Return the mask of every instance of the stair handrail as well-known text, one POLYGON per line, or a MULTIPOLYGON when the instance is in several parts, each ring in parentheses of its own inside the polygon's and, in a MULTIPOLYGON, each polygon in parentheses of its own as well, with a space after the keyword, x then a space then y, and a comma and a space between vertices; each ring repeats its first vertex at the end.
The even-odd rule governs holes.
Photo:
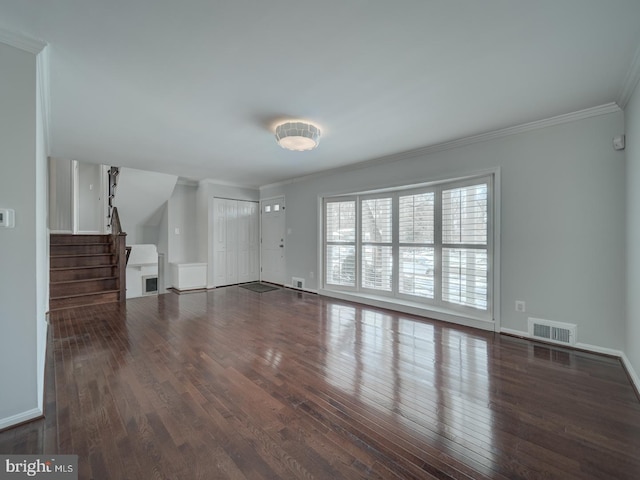
POLYGON ((120 221, 117 207, 112 207, 111 217, 112 235, 117 236, 115 235, 119 235, 124 232, 122 232, 121 222, 120 221))
POLYGON ((111 214, 112 228, 111 237, 113 246, 113 250, 116 256, 116 262, 118 270, 118 278, 117 282, 119 302, 126 302, 126 267, 128 259, 128 255, 126 243, 126 232, 122 231, 121 224, 117 207, 113 207, 111 214))

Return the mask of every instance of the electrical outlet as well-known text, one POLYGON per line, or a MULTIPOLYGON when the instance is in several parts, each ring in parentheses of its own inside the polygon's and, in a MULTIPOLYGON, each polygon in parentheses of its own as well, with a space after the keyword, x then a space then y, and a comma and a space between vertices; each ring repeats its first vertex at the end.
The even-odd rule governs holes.
POLYGON ((522 313, 526 312, 526 305, 524 301, 516 301, 515 304, 515 310, 522 313))

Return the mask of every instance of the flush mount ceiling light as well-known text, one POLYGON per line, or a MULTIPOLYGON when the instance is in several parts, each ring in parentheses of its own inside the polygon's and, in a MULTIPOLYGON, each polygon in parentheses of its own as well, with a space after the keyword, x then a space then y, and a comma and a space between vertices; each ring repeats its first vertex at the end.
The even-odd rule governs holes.
POLYGON ((282 148, 297 151, 304 151, 314 149, 319 143, 321 133, 319 128, 307 122, 287 122, 276 126, 275 136, 278 143, 282 148))

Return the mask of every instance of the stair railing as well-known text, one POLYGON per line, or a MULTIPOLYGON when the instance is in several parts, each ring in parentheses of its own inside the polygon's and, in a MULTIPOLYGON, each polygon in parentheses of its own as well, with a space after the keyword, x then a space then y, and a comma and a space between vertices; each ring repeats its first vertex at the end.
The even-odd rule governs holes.
POLYGON ((112 226, 111 238, 114 252, 116 256, 116 261, 118 273, 117 285, 118 287, 118 299, 121 303, 126 301, 126 266, 128 258, 128 254, 126 244, 126 233, 122 231, 121 225, 117 208, 113 207, 111 214, 112 226))
POLYGON ((113 202, 115 196, 119 173, 119 167, 113 167, 113 166, 109 168, 108 175, 108 195, 107 197, 108 201, 107 224, 107 231, 111 231, 113 228, 113 212, 115 208, 113 202))

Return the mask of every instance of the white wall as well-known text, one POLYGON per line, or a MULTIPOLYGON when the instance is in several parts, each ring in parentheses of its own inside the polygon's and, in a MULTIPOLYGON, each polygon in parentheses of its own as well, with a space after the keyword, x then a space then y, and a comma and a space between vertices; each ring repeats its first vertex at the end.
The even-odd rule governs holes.
POLYGON ((49 203, 48 217, 49 219, 49 227, 53 232, 62 233, 73 233, 73 190, 74 162, 67 159, 50 158, 48 171, 49 203))
POLYGON ((175 188, 168 202, 168 263, 192 263, 198 260, 196 214, 196 196, 197 186, 188 184, 178 183, 175 188))
POLYGON ((33 418, 42 414, 42 383, 46 328, 45 319, 47 299, 47 285, 46 170, 44 140, 38 116, 42 112, 37 103, 36 58, 34 54, 0 43, 0 157, 9 175, 0 175, 0 206, 15 209, 15 229, 0 229, 0 245, 2 245, 0 279, 0 429, 33 418))
POLYGON ((107 219, 103 217, 103 210, 102 195, 106 187, 102 185, 102 166, 97 164, 92 164, 81 162, 76 162, 77 174, 78 216, 78 224, 77 229, 79 234, 86 233, 94 234, 102 232, 107 219))
POLYGON ((164 205, 171 195, 177 180, 177 176, 128 168, 121 168, 113 204, 117 207, 123 230, 127 233, 127 246, 139 243, 156 243, 143 234, 145 228, 152 219, 159 223, 161 216, 158 212, 164 205))
POLYGON ((635 92, 626 107, 625 112, 626 144, 627 178, 627 250, 627 299, 626 336, 625 352, 633 369, 636 384, 640 389, 640 381, 638 377, 640 373, 640 220, 640 82, 636 87, 635 92))
POLYGON ((622 351, 624 342, 625 256, 625 171, 624 154, 612 150, 612 137, 623 132, 624 120, 622 112, 615 112, 507 136, 389 163, 333 173, 285 185, 261 188, 262 199, 281 194, 286 196, 287 252, 287 278, 294 276, 305 278, 307 288, 318 289, 318 197, 333 193, 344 193, 455 177, 498 167, 501 171, 501 260, 502 298, 499 306, 503 328, 526 333, 528 316, 579 324, 578 342, 622 351), (514 300, 525 300, 527 307, 527 314, 515 313, 514 300))

